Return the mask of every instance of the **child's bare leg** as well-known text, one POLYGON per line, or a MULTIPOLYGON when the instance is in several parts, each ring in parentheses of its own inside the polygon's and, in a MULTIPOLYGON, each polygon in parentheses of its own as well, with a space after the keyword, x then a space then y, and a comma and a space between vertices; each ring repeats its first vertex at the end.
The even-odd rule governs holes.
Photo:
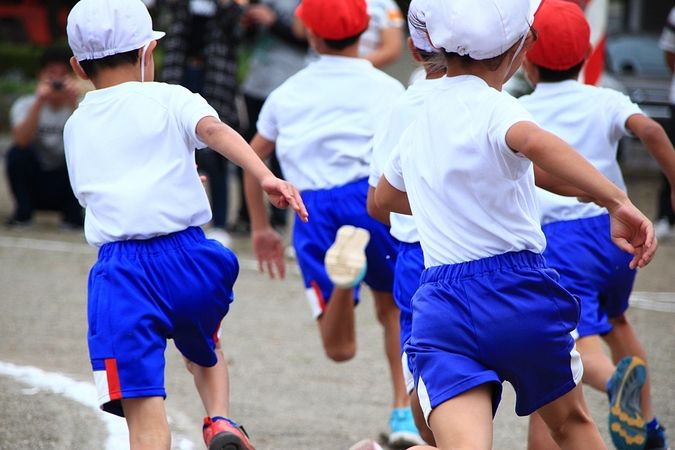
POLYGON ((610 349, 615 364, 623 358, 627 356, 636 356, 642 359, 647 367, 647 376, 641 391, 641 410, 646 423, 654 418, 651 399, 651 384, 646 353, 634 329, 624 314, 618 317, 610 319, 613 329, 604 338, 610 349))
POLYGON ((321 317, 319 317, 318 322, 323 345, 326 355, 332 360, 338 362, 347 361, 354 357, 356 350, 354 300, 352 288, 344 289, 335 287, 331 295, 328 303, 321 317))
POLYGON ((412 447, 419 450, 437 448, 441 450, 451 449, 456 450, 490 450, 492 446, 493 431, 492 404, 492 387, 488 384, 479 386, 461 394, 445 402, 434 409, 429 418, 429 423, 436 440, 436 447, 428 446, 412 447))
POLYGON ((559 450, 560 448, 553 439, 550 434, 548 427, 539 414, 536 412, 531 414, 529 418, 528 441, 528 450, 559 450))
POLYGON ((562 450, 586 449, 590 450, 607 449, 596 426, 592 420, 584 399, 580 384, 565 395, 544 406, 537 411, 548 426, 552 437, 562 450))
POLYGON ((220 341, 216 345, 215 353, 217 357, 217 363, 211 367, 203 367, 185 359, 186 367, 194 377, 194 382, 206 411, 208 417, 220 416, 223 417, 229 417, 229 379, 227 363, 220 347, 220 341))
POLYGON ((393 394, 393 408, 409 407, 410 403, 405 384, 401 362, 399 310, 390 292, 372 291, 375 301, 375 306, 377 318, 384 330, 384 335, 385 351, 389 365, 392 380, 393 394))
POLYGON ((130 450, 169 450, 171 443, 171 437, 165 411, 164 400, 162 397, 144 397, 138 398, 121 399, 122 406, 129 431, 130 450))
POLYGON ((424 416, 419 400, 416 389, 411 393, 410 398, 411 408, 413 413, 413 417, 415 421, 415 424, 423 440, 429 444, 434 445, 435 441, 433 434, 427 425, 424 416))
POLYGON ((612 376, 615 370, 615 365, 605 352, 602 346, 602 341, 598 335, 594 335, 580 338, 576 341, 576 347, 581 356, 584 368, 583 383, 591 386, 598 391, 606 393, 607 389, 607 383, 612 376))

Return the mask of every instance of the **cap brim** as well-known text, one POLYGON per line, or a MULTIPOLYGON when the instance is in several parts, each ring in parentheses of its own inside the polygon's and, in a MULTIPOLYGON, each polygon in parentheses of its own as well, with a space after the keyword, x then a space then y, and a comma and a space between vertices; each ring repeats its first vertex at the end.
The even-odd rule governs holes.
POLYGON ((153 40, 157 40, 163 38, 166 34, 166 33, 161 31, 157 31, 153 30, 152 33, 152 38, 153 40))

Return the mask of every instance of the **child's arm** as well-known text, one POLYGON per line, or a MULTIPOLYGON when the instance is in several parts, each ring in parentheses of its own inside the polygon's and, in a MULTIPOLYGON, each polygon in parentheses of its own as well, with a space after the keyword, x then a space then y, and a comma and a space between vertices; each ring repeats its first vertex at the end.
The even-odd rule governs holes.
POLYGON ((396 188, 387 180, 385 176, 382 176, 375 191, 375 204, 381 209, 385 211, 408 215, 412 215, 407 193, 396 188))
POLYGON ((390 215, 389 211, 384 210, 378 206, 375 200, 375 188, 369 186, 367 197, 367 211, 370 216, 388 226, 391 226, 390 219, 390 215))
POLYGON ((214 117, 208 116, 201 119, 197 124, 196 128, 197 134, 204 143, 243 169, 247 173, 254 177, 262 188, 268 195, 271 203, 278 208, 285 208, 289 206, 295 211, 303 221, 307 221, 307 212, 296 188, 291 184, 274 176, 263 162, 241 136, 230 127, 214 117))
POLYGON ((571 147, 558 137, 540 128, 532 122, 522 121, 513 125, 506 134, 506 142, 509 147, 522 154, 546 171, 587 193, 598 203, 606 207, 611 215, 611 233, 613 242, 623 250, 634 255, 629 267, 643 267, 652 259, 657 247, 652 224, 630 201, 624 192, 613 184, 571 147))
MULTIPOLYGON (((251 235, 252 243, 260 272, 267 272, 271 278, 275 278, 275 272, 283 279, 285 275, 285 265, 283 257, 284 248, 282 238, 272 227, 269 220, 263 197, 263 190, 251 174, 244 173, 244 182, 245 197, 251 224, 251 235)), ((261 162, 273 153, 275 143, 264 138, 257 133, 251 142, 251 146, 261 162)))
POLYGON ((675 208, 675 169, 675 150, 667 135, 661 125, 652 119, 642 114, 633 114, 626 120, 626 127, 643 143, 647 150, 658 163, 668 180, 671 187, 671 206, 675 208))
POLYGON ((580 197, 584 198, 589 197, 587 193, 573 186, 567 182, 553 175, 536 165, 534 167, 535 179, 535 183, 538 187, 558 195, 570 197, 580 197))

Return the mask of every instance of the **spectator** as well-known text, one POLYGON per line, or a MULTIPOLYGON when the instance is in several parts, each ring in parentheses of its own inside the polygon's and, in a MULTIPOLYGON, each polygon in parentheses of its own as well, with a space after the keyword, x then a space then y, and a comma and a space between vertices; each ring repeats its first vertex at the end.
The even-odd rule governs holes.
MULTIPOLYGON (((238 49, 240 41, 240 36, 238 24, 242 13, 241 0, 177 0, 170 5, 173 16, 166 38, 164 64, 161 76, 162 81, 185 86, 193 92, 201 94, 218 113, 221 120, 234 129, 239 128, 239 118, 235 101, 238 89, 236 77, 238 49)), ((210 148, 198 152, 196 157, 199 170, 207 175, 208 180, 213 218, 209 237, 215 239, 228 246, 231 238, 226 231, 228 205, 227 160, 210 148)))
POLYGON ((375 67, 382 68, 398 60, 402 53, 404 37, 402 28, 404 24, 404 19, 400 9, 393 0, 367 0, 368 12, 370 19, 369 27, 361 38, 359 48, 359 55, 370 61, 375 67))
MULTIPOLYGON (((252 50, 246 77, 243 83, 243 88, 248 124, 244 137, 250 141, 256 133, 256 125, 260 111, 268 95, 288 78, 305 66, 308 46, 303 30, 294 25, 294 12, 301 0, 264 0, 259 3, 250 5, 242 18, 244 26, 252 35, 252 50)), ((242 198, 236 228, 241 231, 249 231, 250 223, 242 188, 242 198)), ((272 208, 271 221, 273 226, 286 226, 286 211, 272 208)), ((270 163, 273 173, 281 177, 281 170, 276 156, 271 156, 270 163)))
MULTIPOLYGON (((659 45, 663 49, 667 66, 674 74, 669 98, 670 102, 670 123, 667 125, 666 130, 671 141, 675 143, 675 7, 673 7, 668 16, 667 21, 660 38, 659 45)), ((655 232, 658 239, 671 238, 675 235, 675 230, 672 228, 675 223, 675 213, 672 208, 671 203, 672 194, 667 179, 662 174, 661 186, 659 191, 657 217, 655 224, 655 232)))
POLYGON ((65 162, 63 136, 64 125, 77 106, 79 94, 78 85, 74 78, 69 65, 71 54, 67 49, 60 47, 49 47, 44 52, 40 60, 37 86, 33 94, 21 97, 11 106, 10 117, 13 143, 7 154, 6 165, 7 175, 16 207, 14 213, 5 223, 11 227, 27 225, 31 223, 34 211, 39 209, 56 210, 62 213, 62 221, 64 228, 80 228, 83 224, 82 210, 71 189, 65 162))

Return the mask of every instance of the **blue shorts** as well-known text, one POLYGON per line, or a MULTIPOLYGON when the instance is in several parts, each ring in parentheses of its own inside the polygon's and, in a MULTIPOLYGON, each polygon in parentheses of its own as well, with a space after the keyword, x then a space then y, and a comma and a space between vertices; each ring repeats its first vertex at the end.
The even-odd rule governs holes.
POLYGON ((542 227, 547 240, 547 247, 544 253, 547 264, 560 274, 560 283, 571 293, 580 298, 581 314, 578 329, 579 337, 589 336, 608 333, 613 328, 608 320, 622 315, 628 307, 630 296, 636 275, 636 270, 628 268, 632 256, 618 248, 610 239, 610 215, 604 214, 596 217, 550 223, 542 227))
POLYGON ((214 350, 220 323, 233 299, 232 288, 238 274, 239 266, 235 255, 219 243, 205 238, 201 228, 190 228, 183 231, 147 240, 122 241, 105 244, 100 248, 98 260, 90 271, 88 286, 88 340, 90 356, 101 407, 104 411, 123 416, 120 399, 140 397, 165 396, 164 375, 166 339, 173 338, 179 351, 189 360, 206 367, 213 366, 217 361, 214 350))
POLYGON ((400 242, 395 266, 393 295, 400 312, 400 337, 403 367, 407 390, 411 392, 414 387, 412 373, 414 369, 412 362, 405 351, 405 346, 409 339, 411 334, 412 324, 412 299, 419 285, 420 278, 424 268, 424 257, 420 243, 410 243, 400 242))
MULTIPOLYGON (((327 274, 324 264, 325 254, 334 241, 339 228, 344 225, 351 225, 367 229, 370 233, 370 240, 366 249, 367 271, 363 281, 375 291, 392 292, 394 267, 396 258, 397 241, 390 235, 388 227, 369 216, 366 207, 368 187, 367 178, 349 184, 325 190, 304 191, 300 194, 311 216, 310 222, 295 221, 293 235, 293 244, 296 251, 297 260, 304 280, 307 296, 315 319, 322 314, 334 288, 327 274)), ((358 288, 355 288, 355 301, 358 302, 358 288)))
POLYGON ((547 268, 541 255, 523 251, 510 253, 459 264, 431 267, 423 272, 420 287, 413 298, 413 320, 412 335, 407 350, 413 361, 416 386, 421 405, 427 419, 432 409, 456 396, 486 383, 493 384, 493 413, 497 409, 501 396, 501 383, 508 380, 516 390, 516 414, 528 415, 574 388, 581 379, 583 368, 571 334, 577 325, 579 310, 578 301, 558 284, 556 271, 547 268))

